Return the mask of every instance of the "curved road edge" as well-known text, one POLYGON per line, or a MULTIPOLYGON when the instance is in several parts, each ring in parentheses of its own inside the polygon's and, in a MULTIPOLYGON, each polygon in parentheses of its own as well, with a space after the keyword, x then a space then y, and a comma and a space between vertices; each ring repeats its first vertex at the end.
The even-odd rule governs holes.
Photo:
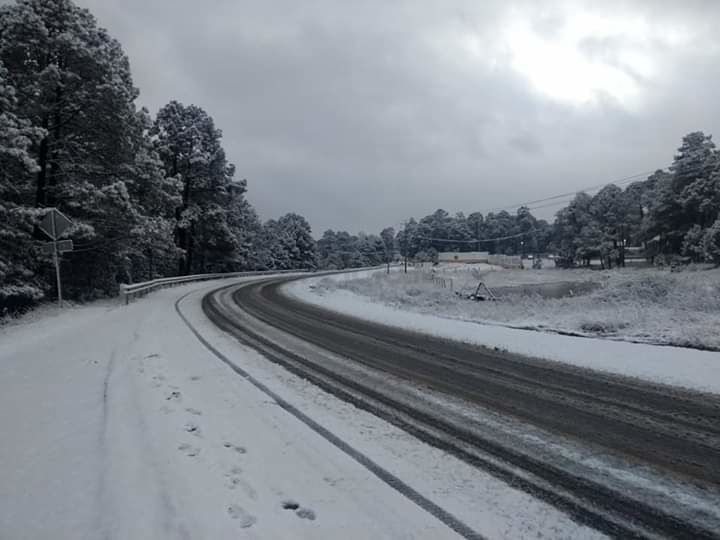
MULTIPOLYGON (((341 439, 280 396, 235 363, 216 348, 203 336, 185 315, 182 311, 180 306, 183 300, 193 292, 191 291, 178 298, 175 303, 175 310, 179 316, 204 347, 236 373, 271 398, 283 409, 365 468, 382 481, 445 524, 451 529, 467 540, 484 540, 483 536, 454 516, 418 492, 394 475, 341 439)), ((202 302, 204 311, 207 299, 220 290, 228 289, 237 285, 226 285, 205 295, 202 302)))
POLYGON ((251 329, 247 322, 248 314, 273 327, 272 310, 266 305, 267 312, 263 313, 261 304, 269 302, 267 297, 251 308, 245 303, 239 307, 239 292, 244 289, 247 293, 242 300, 248 300, 249 291, 258 291, 266 287, 277 287, 289 279, 262 279, 249 284, 226 286, 211 292, 203 298, 203 310, 214 323, 246 344, 258 350, 272 361, 307 379, 329 392, 399 426, 422 440, 452 453, 465 461, 482 468, 511 484, 549 502, 570 515, 576 520, 613 536, 632 537, 655 537, 667 535, 680 538, 718 538, 713 531, 664 513, 617 492, 610 492, 582 478, 559 478, 557 470, 540 482, 529 479, 522 465, 530 463, 530 473, 537 472, 537 462, 510 460, 511 467, 478 456, 478 452, 468 452, 467 447, 479 442, 481 450, 487 450, 486 441, 477 441, 460 432, 456 426, 438 426, 437 419, 424 418, 425 427, 418 427, 418 418, 422 417, 419 411, 409 410, 386 396, 375 395, 350 381, 342 381, 334 374, 322 371, 319 367, 270 341, 251 329), (552 487, 553 481, 563 480, 565 491, 549 489, 548 478, 552 487), (583 492, 578 500, 574 489, 583 492), (227 294, 229 289, 234 291, 232 295, 227 294), (524 472, 518 475, 517 468, 524 472))

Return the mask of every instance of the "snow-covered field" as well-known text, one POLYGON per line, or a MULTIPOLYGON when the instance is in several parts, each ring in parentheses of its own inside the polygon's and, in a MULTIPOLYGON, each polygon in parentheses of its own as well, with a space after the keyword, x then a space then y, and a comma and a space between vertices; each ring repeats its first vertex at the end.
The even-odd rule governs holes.
POLYGON ((359 451, 482 534, 492 538, 599 538, 598 534, 574 523, 551 507, 412 438, 400 430, 326 394, 247 349, 209 323, 199 307, 202 294, 218 283, 202 283, 158 291, 126 307, 107 302, 31 316, 0 329, 0 417, 4 432, 0 448, 0 538, 54 539, 58 538, 197 539, 255 538, 274 539, 458 538, 454 532, 278 406, 277 402, 223 364, 197 340, 175 311, 175 301, 188 294, 179 304, 181 311, 216 348, 259 381, 359 451))
POLYGON ((380 273, 356 279, 347 279, 339 282, 329 278, 318 284, 319 292, 341 288, 390 306, 457 319, 507 325, 518 328, 554 331, 648 343, 716 350, 720 349, 720 268, 681 272, 653 269, 619 269, 610 271, 545 269, 539 270, 504 270, 482 265, 446 265, 435 270, 434 276, 452 279, 453 288, 440 288, 429 279, 431 269, 414 270, 406 274, 397 271, 387 275, 380 273), (473 302, 458 296, 454 292, 466 294, 474 290, 480 280, 494 289, 501 298, 499 302, 473 302))
MULTIPOLYGON (((358 281, 347 277, 337 282, 331 277, 318 277, 295 282, 286 287, 289 293, 303 300, 329 309, 397 327, 415 330, 447 338, 505 350, 523 355, 551 360, 672 385, 716 393, 720 393, 720 353, 683 348, 586 337, 576 337, 516 328, 485 322, 461 320, 461 313, 454 319, 439 302, 436 308, 417 308, 407 302, 395 303, 392 290, 387 290, 388 298, 374 292, 371 296, 360 294, 353 289, 358 281)), ((375 272, 362 279, 363 287, 382 286, 390 280, 404 280, 395 272, 388 277, 381 272, 375 272)), ((432 289, 428 294, 437 294, 439 298, 452 302, 456 302, 447 289, 432 289)), ((473 307, 479 304, 458 299, 457 303, 473 307)), ((707 330, 716 336, 720 325, 707 330)), ((480 308, 491 303, 479 303, 480 308)))

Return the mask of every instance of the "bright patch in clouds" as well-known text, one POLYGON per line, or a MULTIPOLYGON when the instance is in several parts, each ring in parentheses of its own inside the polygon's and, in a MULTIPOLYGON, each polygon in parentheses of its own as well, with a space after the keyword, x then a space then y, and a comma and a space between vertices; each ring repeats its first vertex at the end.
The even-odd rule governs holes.
POLYGON ((656 74, 656 63, 653 57, 651 29, 641 20, 622 17, 595 16, 586 14, 570 15, 550 31, 539 32, 526 20, 515 20, 508 24, 501 40, 509 56, 510 66, 529 80, 535 89, 554 100, 575 105, 592 104, 602 100, 611 99, 625 107, 636 108, 641 104, 646 83, 656 74))

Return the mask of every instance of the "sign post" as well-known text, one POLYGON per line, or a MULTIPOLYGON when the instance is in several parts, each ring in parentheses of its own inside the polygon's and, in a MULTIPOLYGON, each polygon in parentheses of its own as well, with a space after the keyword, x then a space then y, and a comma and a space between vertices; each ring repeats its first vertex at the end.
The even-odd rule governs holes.
POLYGON ((41 247, 42 253, 52 253, 55 269, 59 308, 63 307, 59 254, 73 250, 73 245, 72 240, 65 240, 59 241, 56 239, 72 225, 72 221, 54 207, 43 219, 38 227, 49 236, 52 240, 41 247))

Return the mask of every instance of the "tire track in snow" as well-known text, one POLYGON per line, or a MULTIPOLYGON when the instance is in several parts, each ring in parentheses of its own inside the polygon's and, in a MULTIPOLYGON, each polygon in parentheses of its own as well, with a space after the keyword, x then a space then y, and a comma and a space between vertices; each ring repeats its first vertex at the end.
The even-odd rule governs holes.
POLYGON ((115 479, 130 472, 125 468, 130 464, 140 464, 144 472, 143 476, 154 489, 143 491, 143 495, 154 499, 161 515, 153 515, 166 538, 190 539, 190 534, 182 523, 178 522, 178 513, 172 502, 167 483, 156 459, 148 436, 150 431, 139 407, 139 400, 134 379, 130 372, 131 368, 127 361, 118 366, 117 350, 113 348, 103 382, 101 431, 99 441, 100 463, 95 530, 99 532, 99 537, 106 540, 124 536, 129 532, 121 527, 126 526, 122 519, 115 523, 123 508, 123 496, 134 500, 137 494, 114 491, 115 479), (139 454, 141 459, 128 459, 124 451, 128 446, 139 454))
MULTIPOLYGON (((308 342, 357 361, 360 346, 369 343, 371 349, 379 340, 383 332, 363 342, 357 335, 343 341, 342 336, 318 342, 328 327, 335 327, 335 317, 325 313, 306 326, 306 332, 300 333, 293 325, 303 318, 305 306, 286 307, 278 299, 255 293, 267 283, 218 288, 203 298, 203 310, 217 325, 251 347, 258 349, 270 359, 327 391, 400 427, 428 443, 442 449, 555 506, 580 522, 612 536, 623 537, 682 537, 694 540, 698 538, 719 538, 713 525, 700 522, 697 512, 709 522, 716 513, 690 507, 680 512, 673 501, 663 499, 664 505, 634 497, 632 492, 612 486, 582 471, 566 470, 555 463, 499 442, 450 419, 433 408, 417 408, 414 403, 406 403, 386 388, 381 390, 315 361, 309 356, 298 355, 272 339, 265 338, 263 331, 237 322, 235 313, 238 304, 253 318, 308 342), (240 298, 240 290, 252 293, 240 298), (223 292, 233 288, 237 291, 231 294, 223 292), (340 353, 337 349, 339 345, 346 345, 340 353)), ((365 357, 360 355, 359 360, 391 358, 398 345, 391 340, 385 349, 365 357)), ((412 348, 415 353, 443 357, 443 353, 431 349, 422 336, 422 344, 412 348)), ((272 288, 278 282, 268 282, 272 288)))
POLYGON ((285 400, 247 372, 233 362, 217 349, 199 332, 185 315, 180 308, 181 302, 194 291, 190 291, 176 300, 175 309, 178 315, 205 348, 239 375, 245 379, 259 390, 271 398, 283 409, 365 468, 383 482, 446 525, 451 529, 467 540, 486 540, 483 536, 449 512, 445 510, 353 447, 285 400))

